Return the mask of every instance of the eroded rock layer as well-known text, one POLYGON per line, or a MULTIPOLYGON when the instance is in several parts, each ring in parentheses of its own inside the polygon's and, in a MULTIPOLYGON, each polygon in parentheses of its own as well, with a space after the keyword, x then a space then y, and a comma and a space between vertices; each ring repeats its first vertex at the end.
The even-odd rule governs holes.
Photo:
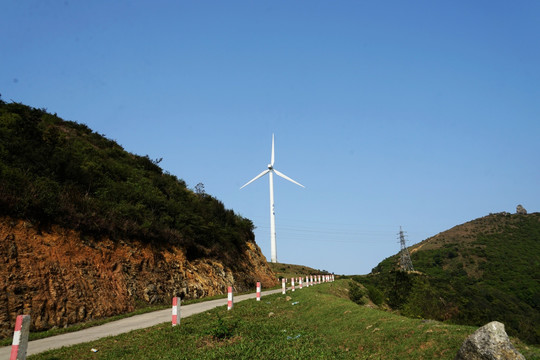
POLYGON ((156 246, 136 241, 112 241, 108 239, 95 239, 82 237, 77 232, 57 227, 43 231, 26 222, 3 218, 0 223, 0 337, 11 337, 15 319, 18 314, 30 314, 32 321, 31 331, 38 331, 132 311, 140 302, 149 304, 168 303, 174 295, 189 299, 226 293, 227 286, 233 286, 236 291, 245 291, 254 288, 256 281, 261 281, 264 288, 276 285, 275 277, 256 243, 248 241, 239 254, 234 254, 238 265, 231 269, 215 258, 201 258, 190 262, 186 258, 184 249, 176 246, 156 246))

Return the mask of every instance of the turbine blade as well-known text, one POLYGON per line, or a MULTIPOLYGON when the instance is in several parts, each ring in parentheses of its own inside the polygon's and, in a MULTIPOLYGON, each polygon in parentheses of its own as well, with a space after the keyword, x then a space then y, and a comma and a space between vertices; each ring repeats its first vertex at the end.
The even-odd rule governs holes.
POLYGON ((280 172, 275 169, 272 170, 279 176, 296 184, 304 188, 305 188, 305 186, 297 182, 280 172))
POLYGON ((265 170, 258 175, 247 183, 243 185, 240 189, 244 188, 245 187, 256 180, 263 176, 271 170, 266 169, 268 170, 265 170))
POLYGON ((271 161, 271 165, 273 168, 274 162, 274 134, 272 134, 272 144, 271 161))

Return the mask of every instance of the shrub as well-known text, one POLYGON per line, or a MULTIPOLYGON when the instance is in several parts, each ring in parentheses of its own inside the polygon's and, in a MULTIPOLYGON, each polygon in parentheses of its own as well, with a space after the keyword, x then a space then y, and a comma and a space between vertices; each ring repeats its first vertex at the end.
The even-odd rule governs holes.
POLYGON ((350 300, 360 305, 364 305, 368 302, 365 298, 365 292, 363 288, 355 281, 350 281, 349 284, 349 296, 350 300))
POLYGON ((368 296, 373 303, 379 306, 383 303, 384 299, 384 294, 376 288, 375 287, 370 285, 366 285, 367 293, 368 296))
POLYGON ((213 327, 204 332, 208 335, 212 336, 212 337, 220 340, 227 339, 231 338, 233 336, 238 324, 233 321, 226 321, 219 316, 215 323, 213 327))

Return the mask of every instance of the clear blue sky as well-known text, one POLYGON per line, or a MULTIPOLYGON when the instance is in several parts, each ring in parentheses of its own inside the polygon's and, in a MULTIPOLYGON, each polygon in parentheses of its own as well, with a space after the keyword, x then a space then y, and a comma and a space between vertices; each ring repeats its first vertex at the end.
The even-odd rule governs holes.
POLYGON ((272 132, 276 138, 276 168, 306 186, 306 190, 277 177, 275 185, 278 260, 346 274, 367 274, 379 261, 400 251, 397 234, 402 225, 411 245, 459 224, 495 212, 514 212, 519 203, 532 213, 540 210, 540 2, 536 1, 142 1, 90 1, 4 0, 0 5, 0 91, 4 101, 15 101, 51 111, 65 119, 84 123, 134 153, 162 159, 161 167, 185 180, 191 188, 202 181, 207 191, 238 213, 254 221, 256 240, 266 257, 270 258, 268 177, 263 178, 239 191, 240 186, 265 169, 269 162, 272 132))

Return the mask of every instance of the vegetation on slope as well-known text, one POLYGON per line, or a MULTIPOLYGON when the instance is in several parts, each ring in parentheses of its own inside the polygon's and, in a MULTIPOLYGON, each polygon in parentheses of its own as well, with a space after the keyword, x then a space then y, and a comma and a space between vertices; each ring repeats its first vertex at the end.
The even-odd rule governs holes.
MULTIPOLYGON (((405 318, 397 315, 356 305, 347 299, 347 280, 340 280, 333 283, 327 283, 288 293, 289 301, 281 294, 264 296, 259 303, 253 299, 236 304, 231 311, 227 311, 225 306, 203 313, 182 319, 181 325, 174 328, 168 323, 118 336, 48 352, 30 357, 30 359, 163 359, 373 359, 453 359, 465 338, 477 329, 466 326, 445 325, 439 322, 405 318), (98 349, 98 353, 91 353, 90 348, 98 349)), ((529 359, 540 358, 540 350, 517 343, 517 347, 529 359)))
POLYGON ((386 259, 377 266, 370 275, 356 278, 362 284, 375 287, 384 294, 387 304, 394 309, 398 309, 405 315, 480 326, 494 319, 504 323, 509 334, 520 337, 524 341, 536 344, 540 342, 540 213, 524 215, 502 213, 487 216, 456 227, 417 244, 410 249, 413 266, 421 273, 404 273, 397 270, 398 255, 386 259))
POLYGON ((201 257, 219 257, 234 268, 234 261, 228 261, 223 250, 240 249, 246 242, 254 239, 252 222, 225 208, 220 201, 202 192, 195 193, 187 188, 185 182, 165 172, 158 166, 159 160, 152 160, 147 156, 138 156, 124 151, 120 145, 91 130, 85 125, 63 120, 41 109, 37 109, 17 103, 6 103, 0 100, 0 197, 0 214, 29 220, 43 227, 53 224, 58 224, 95 237, 105 236, 115 239, 135 238, 158 245, 176 244, 185 247, 189 261, 201 257))
POLYGON ((282 263, 276 263, 268 262, 269 266, 280 281, 283 278, 289 279, 293 277, 297 277, 310 275, 321 274, 330 274, 325 270, 320 270, 301 265, 288 264, 282 263))

